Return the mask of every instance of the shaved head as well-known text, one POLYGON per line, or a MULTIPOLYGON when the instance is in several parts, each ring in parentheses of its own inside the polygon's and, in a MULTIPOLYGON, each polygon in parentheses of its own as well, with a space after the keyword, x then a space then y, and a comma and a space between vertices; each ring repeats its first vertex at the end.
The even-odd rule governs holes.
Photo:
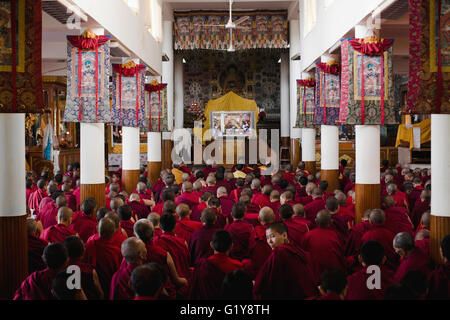
POLYGON ((121 198, 116 197, 111 200, 110 205, 111 210, 115 211, 121 206, 125 203, 124 202, 121 198))
POLYGON ((331 221, 331 214, 327 211, 329 210, 320 210, 317 215, 316 218, 317 225, 320 227, 326 227, 330 225, 331 221))
POLYGON ((215 223, 216 219, 216 213, 213 209, 209 208, 202 210, 201 219, 201 221, 207 225, 212 225, 215 223))
POLYGON ((298 203, 297 205, 296 203, 293 207, 294 212, 295 216, 304 217, 305 211, 304 206, 302 204, 298 203))
POLYGON ((111 183, 109 187, 109 190, 115 192, 115 193, 119 193, 120 188, 119 184, 114 182, 115 183, 111 183))
POLYGON ((374 209, 370 212, 369 219, 372 224, 377 223, 384 223, 385 221, 385 212, 380 209, 374 209))
POLYGON ((272 208, 268 207, 264 207, 260 209, 259 214, 259 220, 264 224, 270 224, 274 222, 275 220, 275 215, 272 208))
POLYGON ((160 222, 160 215, 158 213, 154 212, 153 212, 149 214, 147 218, 153 225, 155 227, 159 226, 160 222))
POLYGON ((217 197, 224 196, 228 195, 227 189, 224 187, 222 186, 218 188, 217 191, 217 197))
POLYGON ((115 230, 118 230, 120 226, 120 218, 118 214, 114 212, 110 212, 106 214, 105 217, 110 219, 114 222, 115 228, 115 230))
POLYGON ((192 192, 193 190, 193 184, 191 182, 187 181, 185 181, 184 183, 183 181, 182 187, 182 191, 185 192, 192 192))
POLYGON ((154 226, 150 220, 146 219, 139 219, 134 225, 133 229, 135 236, 139 238, 141 240, 146 243, 152 240, 153 239, 154 231, 154 226))
POLYGON ((177 215, 182 219, 188 216, 189 216, 190 210, 189 206, 187 205, 188 204, 182 203, 177 206, 176 211, 177 215))
POLYGON ((430 227, 430 211, 427 211, 423 213, 421 218, 421 222, 423 227, 430 227))
POLYGON ((115 232, 115 226, 114 221, 109 218, 105 217, 106 218, 101 219, 99 223, 99 234, 100 238, 108 240, 109 239, 111 239, 115 232))
POLYGON ((411 234, 407 232, 400 232, 394 237, 393 244, 394 248, 401 249, 402 249, 408 252, 414 249, 414 240, 411 234))
POLYGON ((429 240, 430 236, 430 231, 426 229, 422 229, 418 231, 415 236, 415 241, 419 241, 428 238, 429 240))
POLYGON ((140 193, 144 193, 146 191, 147 187, 145 183, 143 182, 139 182, 137 185, 137 191, 140 193))
POLYGON ((36 220, 32 218, 28 218, 27 221, 27 228, 28 234, 37 234, 38 230, 38 225, 36 220))
POLYGON ((121 246, 121 251, 122 255, 129 264, 141 264, 145 260, 147 252, 145 245, 143 241, 135 237, 130 237, 123 242, 121 246))
POLYGON ((61 223, 69 223, 69 225, 71 221, 73 216, 73 210, 67 207, 61 207, 58 211, 58 222, 61 223))
POLYGON ((129 200, 132 202, 133 201, 140 201, 140 197, 139 194, 134 193, 133 192, 130 196, 129 200))

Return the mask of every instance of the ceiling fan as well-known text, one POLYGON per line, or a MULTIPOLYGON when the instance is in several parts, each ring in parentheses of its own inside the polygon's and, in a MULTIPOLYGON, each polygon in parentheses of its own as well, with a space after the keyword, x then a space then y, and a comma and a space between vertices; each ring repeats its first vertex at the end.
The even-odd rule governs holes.
POLYGON ((233 52, 235 51, 235 47, 233 45, 232 37, 233 33, 233 29, 246 29, 246 27, 240 26, 239 25, 246 21, 251 17, 247 16, 243 16, 233 22, 232 17, 232 8, 233 0, 229 0, 229 19, 227 23, 227 24, 212 25, 204 24, 199 26, 206 27, 223 27, 227 29, 229 29, 230 36, 228 48, 225 50, 229 52, 233 52))

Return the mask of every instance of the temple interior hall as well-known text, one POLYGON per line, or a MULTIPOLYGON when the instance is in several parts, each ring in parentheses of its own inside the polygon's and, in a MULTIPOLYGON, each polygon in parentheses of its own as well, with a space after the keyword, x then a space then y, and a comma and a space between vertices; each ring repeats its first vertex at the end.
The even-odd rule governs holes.
POLYGON ((450 0, 4 0, 0 0, 0 300, 341 300, 450 300, 450 0), (381 287, 367 285, 371 267, 375 267, 381 287), (80 286, 66 285, 73 280, 80 286))

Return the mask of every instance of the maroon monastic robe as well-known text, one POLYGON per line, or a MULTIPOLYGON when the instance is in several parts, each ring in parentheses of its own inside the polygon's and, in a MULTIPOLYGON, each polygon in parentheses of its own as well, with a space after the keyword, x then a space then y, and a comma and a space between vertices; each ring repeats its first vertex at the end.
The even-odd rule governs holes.
POLYGON ((191 257, 191 266, 195 265, 195 263, 204 257, 208 257, 213 254, 213 249, 209 246, 212 239, 213 234, 220 229, 213 225, 205 225, 193 233, 190 240, 189 244, 189 248, 191 257))
POLYGON ((146 219, 150 213, 150 212, 147 206, 144 204, 138 201, 133 201, 129 202, 129 206, 130 206, 132 210, 132 214, 137 216, 137 219, 146 219))
POLYGON ((96 217, 87 215, 82 212, 78 211, 74 213, 72 223, 69 227, 78 233, 80 238, 81 238, 85 244, 91 236, 97 234, 97 225, 98 223, 96 217))
POLYGON ((231 198, 224 196, 223 196, 219 198, 220 200, 222 210, 226 215, 231 216, 232 210, 232 208, 235 203, 231 198))
POLYGON ((49 243, 56 242, 63 242, 67 236, 77 235, 77 232, 71 229, 63 224, 56 224, 58 225, 51 226, 44 230, 43 231, 40 237, 40 238, 45 240, 49 242, 49 243))
POLYGON ((371 228, 371 224, 370 221, 362 221, 350 229, 348 238, 347 239, 345 246, 345 256, 350 256, 354 255, 358 253, 363 243, 362 242, 362 236, 371 228))
POLYGON ((414 206, 414 208, 411 213, 411 218, 412 222, 416 228, 420 224, 423 213, 431 209, 430 205, 430 201, 426 201, 428 200, 423 201, 419 198, 416 202, 414 206))
POLYGON ((425 254, 420 248, 414 248, 407 258, 402 258, 399 266, 395 274, 394 279, 396 283, 400 282, 407 273, 412 270, 418 270, 423 272, 427 277, 430 272, 430 257, 425 254))
POLYGON ((198 205, 199 204, 199 200, 198 196, 195 193, 191 192, 185 192, 175 198, 175 202, 177 206, 182 203, 186 204, 187 205, 191 208, 198 205))
POLYGON ((77 207, 80 207, 81 190, 79 187, 77 188, 73 191, 73 195, 75 196, 77 204, 77 207))
POLYGON ((437 300, 450 300, 450 260, 444 264, 438 266, 438 268, 430 273, 428 294, 430 299, 437 300))
POLYGON ((25 279, 15 293, 13 300, 56 300, 51 291, 52 283, 54 278, 62 269, 55 270, 46 268, 46 269, 39 271, 34 272, 25 279))
POLYGON ((47 241, 40 238, 34 234, 28 234, 28 267, 29 265, 28 272, 30 274, 34 272, 42 270, 46 268, 46 266, 42 258, 43 252, 48 243, 47 241))
POLYGON ((35 210, 34 213, 35 214, 37 215, 39 212, 39 205, 43 198, 47 197, 48 195, 48 193, 44 190, 38 189, 32 193, 31 194, 29 198, 28 207, 35 210))
MULTIPOLYGON (((72 265, 76 265, 80 267, 81 275, 81 285, 86 296, 88 300, 100 300, 100 293, 95 285, 94 280, 93 273, 95 269, 88 263, 83 262, 80 258, 70 258, 68 266, 72 265)), ((109 297, 103 297, 106 299, 109 297)))
POLYGON ((399 257, 395 252, 393 248, 393 240, 395 236, 393 232, 384 225, 386 224, 380 224, 376 223, 371 225, 371 228, 362 236, 361 241, 362 244, 369 240, 375 240, 379 242, 383 246, 385 253, 387 259, 386 266, 392 269, 392 270, 396 270, 398 263, 399 257))
POLYGON ((255 239, 253 247, 250 248, 249 255, 251 262, 246 271, 251 278, 254 279, 258 273, 260 269, 264 264, 270 255, 271 255, 272 251, 271 247, 268 245, 266 237, 266 231, 267 225, 259 225, 255 227, 255 239))
POLYGON ((224 229, 229 232, 233 242, 233 246, 229 256, 234 259, 241 260, 249 256, 249 249, 254 246, 255 232, 253 227, 249 222, 239 220, 235 220, 228 225, 224 229))
POLYGON ((190 254, 189 249, 184 239, 177 237, 174 233, 170 232, 164 232, 162 235, 154 239, 154 244, 162 248, 171 254, 176 268, 178 273, 180 277, 188 278, 189 274, 190 254))
POLYGON ((43 229, 44 229, 57 224, 57 218, 59 207, 56 206, 55 202, 51 202, 44 206, 43 209, 40 211, 39 216, 41 223, 42 221, 43 229))
POLYGON ((325 209, 325 205, 326 201, 321 198, 314 198, 313 201, 309 203, 304 206, 307 220, 308 219, 314 223, 317 214, 320 210, 325 209))
POLYGON ((351 275, 347 279, 348 288, 347 293, 346 300, 383 300, 385 290, 394 284, 393 277, 394 275, 391 270, 383 266, 379 269, 381 269, 381 289, 369 289, 367 285, 367 278, 374 273, 367 274, 367 266, 351 275))
POLYGON ((265 263, 261 268, 255 279, 254 293, 258 298, 274 300, 292 300, 304 299, 316 295, 316 287, 314 280, 313 272, 310 267, 311 261, 308 253, 296 247, 286 243, 275 248, 265 263))
POLYGON ((292 219, 294 218, 290 218, 288 219, 284 219, 283 222, 286 225, 288 229, 288 233, 289 239, 293 245, 297 246, 302 249, 302 241, 305 235, 309 230, 306 224, 297 220, 292 219))
POLYGON ((72 192, 66 192, 65 195, 67 202, 67 207, 71 208, 74 212, 76 211, 78 206, 77 205, 77 200, 75 196, 72 192))
POLYGON ((179 220, 178 220, 176 224, 175 233, 177 236, 183 239, 188 243, 189 243, 192 233, 196 231, 201 228, 203 224, 199 222, 190 220, 189 216, 184 218, 179 220))
POLYGON ((111 281, 110 295, 109 298, 111 300, 134 300, 134 291, 131 287, 130 282, 130 278, 133 271, 138 265, 134 264, 130 264, 123 260, 118 270, 114 274, 111 281))
POLYGON ((200 221, 201 215, 203 210, 207 208, 207 206, 204 202, 200 202, 197 206, 193 207, 192 210, 191 217, 190 215, 191 220, 196 221, 200 221))
POLYGON ((395 234, 402 232, 409 232, 413 237, 414 233, 413 225, 410 220, 405 207, 391 207, 384 210, 386 218, 385 223, 386 227, 392 231, 395 234))

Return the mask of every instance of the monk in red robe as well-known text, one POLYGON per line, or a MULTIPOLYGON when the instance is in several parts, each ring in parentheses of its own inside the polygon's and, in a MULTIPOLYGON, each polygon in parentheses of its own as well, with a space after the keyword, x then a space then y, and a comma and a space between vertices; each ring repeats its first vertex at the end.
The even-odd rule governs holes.
POLYGON ((200 222, 190 220, 191 211, 188 205, 182 203, 177 206, 176 210, 177 216, 178 214, 179 219, 176 224, 175 230, 175 234, 179 237, 183 239, 188 243, 189 243, 192 233, 199 229, 204 225, 200 222))
POLYGON ((51 226, 46 229, 44 229, 40 237, 40 238, 49 242, 62 242, 67 236, 74 235, 78 236, 77 232, 68 227, 72 224, 73 212, 70 208, 66 207, 61 207, 58 211, 58 224, 51 226))
POLYGON ((145 218, 150 214, 148 207, 143 201, 137 193, 132 193, 129 198, 130 200, 128 204, 130 207, 132 211, 132 217, 136 219, 137 220, 145 218))
POLYGON ((314 188, 313 192, 312 193, 313 201, 305 205, 306 217, 308 219, 313 222, 315 221, 315 218, 317 214, 320 210, 325 209, 325 205, 326 203, 324 199, 323 198, 323 194, 321 189, 319 188, 314 188))
POLYGON ((207 174, 206 182, 207 186, 202 190, 206 191, 210 191, 214 196, 217 192, 216 179, 214 176, 210 175, 208 176, 207 174))
POLYGON ((388 195, 392 196, 395 202, 395 205, 399 207, 403 207, 408 208, 408 203, 407 199, 406 194, 399 190, 398 191, 397 185, 393 183, 390 183, 386 185, 386 190, 388 195))
POLYGON ((29 274, 38 271, 45 269, 46 265, 42 259, 43 252, 48 243, 47 241, 39 238, 39 234, 38 223, 33 218, 27 218, 28 242, 28 270, 29 274))
POLYGON ((263 299, 284 300, 303 299, 316 295, 316 289, 314 281, 314 274, 310 267, 311 261, 308 253, 297 247, 290 244, 288 236, 288 229, 284 223, 271 223, 266 230, 266 234, 267 240, 273 251, 270 256, 260 270, 255 280, 254 293, 257 297, 263 299))
POLYGON ((80 197, 81 199, 81 197, 80 180, 78 179, 76 183, 76 188, 74 189, 73 194, 75 196, 77 204, 77 208, 79 208, 81 204, 80 197))
POLYGON ((235 270, 242 269, 243 267, 242 263, 229 257, 232 245, 232 240, 230 235, 226 230, 221 230, 214 233, 210 243, 212 248, 214 249, 214 254, 206 258, 202 258, 196 265, 193 277, 190 297, 191 299, 200 300, 219 299, 223 281, 226 275, 235 270))
POLYGON ((111 183, 106 189, 105 204, 105 205, 108 209, 112 209, 111 208, 110 204, 112 199, 120 192, 120 189, 119 184, 115 183, 111 183))
POLYGON ((393 241, 393 247, 397 254, 401 257, 401 261, 399 266, 395 274, 394 279, 395 282, 400 282, 407 273, 412 270, 418 270, 422 272, 427 276, 430 272, 430 258, 420 249, 415 247, 414 243, 414 239, 410 233, 406 232, 401 232, 396 235, 393 241))
MULTIPOLYGON (((53 182, 49 182, 47 186, 47 193, 49 195, 45 197, 40 201, 39 206, 39 210, 36 212, 41 212, 46 205, 52 202, 54 202, 59 195, 63 195, 65 193, 60 192, 60 191, 57 184, 53 182), (56 194, 54 193, 57 192, 56 194)), ((39 214, 35 213, 36 215, 40 216, 39 214)))
POLYGON ((305 223, 309 230, 312 229, 313 225, 311 221, 305 218, 305 213, 304 206, 300 203, 298 203, 293 206, 293 213, 294 211, 292 218, 295 221, 305 223))
POLYGON ((245 213, 246 209, 244 204, 240 203, 236 203, 233 207, 232 212, 233 221, 224 228, 230 235, 232 239, 233 246, 230 252, 230 257, 234 259, 241 260, 249 256, 249 249, 254 246, 255 231, 252 225, 244 220, 245 213))
POLYGON ((160 296, 164 290, 164 285, 167 280, 167 276, 165 273, 163 268, 157 263, 152 263, 142 265, 135 268, 131 274, 130 281, 131 287, 135 294, 134 300, 157 300, 160 296))
POLYGON ((387 228, 391 230, 395 234, 402 232, 407 232, 413 235, 414 231, 413 225, 410 219, 404 206, 397 206, 396 202, 392 196, 387 196, 382 200, 382 205, 386 218, 385 224, 387 228))
POLYGON ((119 268, 114 274, 111 281, 110 295, 109 300, 132 300, 134 297, 134 292, 130 284, 131 275, 135 268, 141 265, 146 261, 147 255, 146 247, 143 241, 134 237, 130 237, 122 243, 121 252, 124 259, 119 268))
POLYGON ((193 193, 193 186, 191 182, 187 181, 182 183, 182 194, 175 199, 175 203, 178 205, 182 203, 186 204, 190 207, 193 207, 198 205, 199 203, 199 199, 197 195, 193 193))
POLYGON ((153 200, 153 195, 152 191, 148 189, 146 183, 142 182, 138 182, 136 190, 133 191, 133 193, 137 193, 140 197, 141 199, 146 200, 153 200))
POLYGON ((125 231, 128 237, 132 237, 134 235, 133 231, 133 227, 135 222, 134 218, 132 216, 132 210, 130 206, 128 205, 123 205, 118 208, 117 212, 119 216, 120 220, 120 225, 125 231))
POLYGON ((204 225, 198 230, 193 233, 190 240, 189 245, 191 260, 191 266, 194 266, 200 259, 204 257, 208 257, 214 253, 210 245, 210 242, 214 233, 220 229, 216 225, 216 212, 210 208, 203 210, 201 220, 204 225))
POLYGON ((28 205, 30 209, 30 210, 34 210, 34 214, 38 215, 39 211, 39 205, 43 198, 47 197, 49 195, 46 191, 47 181, 43 179, 40 179, 37 184, 38 189, 32 193, 31 194, 29 198, 28 205))
POLYGON ((425 229, 420 229, 422 230, 417 231, 414 238, 414 246, 418 248, 428 257, 430 256, 430 231, 425 229))
POLYGON ((51 243, 44 250, 43 259, 47 267, 43 270, 34 272, 25 279, 15 293, 13 300, 56 300, 52 293, 52 286, 53 278, 62 270, 67 266, 68 260, 68 255, 67 250, 62 243, 51 243))
POLYGON ((66 248, 68 252, 69 259, 68 266, 76 265, 80 268, 81 274, 81 285, 86 296, 88 300, 103 300, 104 296, 103 290, 102 290, 98 275, 95 269, 89 264, 83 261, 84 256, 85 252, 85 247, 83 241, 78 237, 74 236, 70 236, 65 239, 63 243, 66 248))
POLYGON ((393 278, 394 275, 392 271, 384 266, 386 259, 383 246, 378 241, 370 240, 362 245, 360 253, 359 260, 363 268, 351 275, 347 278, 348 286, 346 300, 383 300, 385 290, 394 283, 393 278), (380 289, 376 288, 376 287, 369 289, 367 283, 368 278, 373 275, 373 272, 368 271, 368 266, 378 266, 380 269, 380 289))
POLYGON ((322 273, 319 289, 321 296, 311 298, 307 300, 321 300, 325 301, 336 300, 344 300, 347 293, 347 278, 346 274, 342 271, 338 269, 329 269, 322 273))
POLYGON ((114 221, 111 219, 106 217, 99 221, 99 237, 91 237, 86 244, 85 249, 85 260, 94 267, 98 274, 99 280, 105 297, 109 297, 111 280, 113 275, 118 269, 122 260, 121 248, 115 243, 113 241, 113 236, 116 231, 114 221))
POLYGON ((369 240, 376 240, 383 246, 385 254, 387 259, 386 266, 394 270, 398 267, 398 256, 395 252, 392 245, 395 235, 391 230, 386 227, 385 222, 385 215, 383 211, 379 209, 373 209, 370 214, 369 219, 371 224, 371 228, 362 236, 361 240, 362 244, 369 240))
POLYGON ((216 221, 216 226, 221 229, 222 229, 231 222, 232 218, 232 217, 227 215, 222 211, 221 204, 220 200, 215 196, 214 195, 209 199, 208 204, 208 208, 209 208, 213 209, 216 213, 217 220, 216 221))
POLYGON ((340 237, 337 231, 330 227, 332 221, 331 214, 326 210, 322 210, 317 214, 316 221, 318 227, 310 231, 303 237, 302 248, 310 253, 311 257, 312 265, 318 283, 322 274, 326 269, 337 269, 347 273, 347 265, 346 260, 344 257, 344 248, 340 237))
POLYGON ((206 191, 201 195, 199 204, 196 206, 192 208, 192 210, 191 219, 195 221, 200 221, 201 216, 204 209, 208 208, 208 203, 210 199, 213 195, 213 193, 209 191, 206 191))
POLYGON ((120 225, 120 218, 118 214, 114 212, 110 212, 105 215, 105 217, 110 219, 114 222, 115 228, 115 232, 112 237, 112 242, 115 243, 118 248, 122 248, 121 247, 122 242, 126 240, 128 236, 126 232, 120 225))
MULTIPOLYGON (((160 236, 163 232, 160 226, 160 216, 158 213, 154 212, 152 212, 148 217, 147 219, 153 224, 153 230, 154 236, 155 238, 160 236)), ((142 220, 141 218, 140 220, 142 220)))
POLYGON ((275 215, 276 219, 276 221, 281 221, 281 219, 279 216, 279 209, 281 205, 280 198, 280 192, 277 190, 272 190, 271 194, 270 195, 270 203, 269 207, 272 209, 275 215))
POLYGON ((423 190, 418 200, 417 200, 411 213, 411 217, 412 223, 413 223, 415 228, 417 228, 420 222, 422 216, 425 212, 430 210, 431 208, 431 191, 429 190, 423 190))
POLYGON ((75 197, 72 192, 71 186, 67 184, 64 184, 61 189, 64 193, 67 201, 67 206, 73 210, 74 211, 76 211, 78 207, 77 205, 77 201, 75 197))
POLYGON ((145 263, 150 263, 154 262, 159 264, 167 275, 167 282, 164 283, 164 295, 171 299, 176 299, 176 288, 180 288, 185 287, 188 283, 186 279, 179 276, 171 254, 164 249, 154 244, 153 238, 154 236, 154 231, 152 223, 146 219, 140 219, 135 223, 134 230, 137 237, 144 242, 147 250, 147 258, 145 263))
POLYGON ((441 242, 440 248, 440 252, 443 264, 439 265, 435 270, 430 273, 429 281, 428 296, 429 299, 438 300, 450 300, 450 234, 444 237, 441 242))
POLYGON ((57 224, 57 217, 58 211, 61 207, 65 207, 67 205, 67 201, 65 196, 63 195, 61 191, 57 191, 52 194, 57 198, 55 198, 55 202, 51 202, 46 205, 40 212, 39 216, 42 223, 44 229, 57 224))
POLYGON ((235 203, 232 199, 228 197, 228 192, 226 188, 224 187, 219 187, 217 190, 217 197, 219 198, 222 210, 225 215, 230 216, 231 216, 232 208, 235 203))
POLYGON ((349 222, 347 218, 343 216, 339 215, 339 210, 340 208, 338 200, 334 196, 330 196, 326 201, 326 209, 330 213, 332 221, 330 227, 336 231, 337 231, 339 236, 342 243, 344 243, 348 236, 349 222))
POLYGON ((245 180, 242 178, 237 178, 236 181, 236 188, 230 193, 230 197, 236 202, 238 202, 242 192, 243 188, 245 184, 245 180))
POLYGON ((97 206, 97 204, 94 198, 88 198, 83 201, 81 208, 81 212, 75 212, 70 228, 78 233, 80 237, 85 244, 89 238, 97 233, 97 228, 98 222, 95 214, 95 210, 97 206))
POLYGON ((303 222, 298 220, 294 220, 292 217, 294 213, 292 206, 289 204, 283 204, 280 208, 279 213, 283 223, 287 226, 288 230, 289 239, 291 244, 300 248, 302 248, 302 240, 305 235, 309 230, 308 226, 303 222))
POLYGON ((345 256, 349 257, 358 254, 360 249, 362 245, 362 236, 371 228, 371 224, 369 218, 371 210, 369 209, 364 212, 362 217, 361 222, 355 225, 349 230, 349 234, 346 240, 345 249, 345 256))
POLYGON ((27 179, 26 182, 26 202, 27 206, 29 202, 29 197, 30 197, 32 192, 34 191, 32 189, 33 185, 33 181, 31 179, 27 179))

